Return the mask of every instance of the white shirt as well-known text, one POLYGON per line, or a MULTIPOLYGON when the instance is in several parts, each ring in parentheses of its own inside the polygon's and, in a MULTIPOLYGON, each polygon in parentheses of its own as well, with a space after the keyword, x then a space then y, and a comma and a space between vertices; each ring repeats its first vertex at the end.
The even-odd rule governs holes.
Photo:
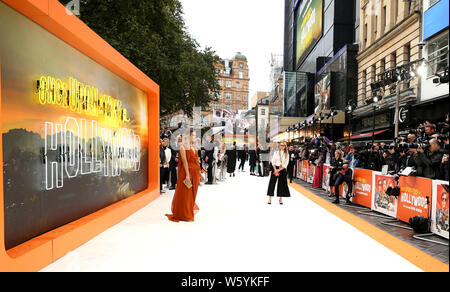
POLYGON ((170 160, 171 160, 171 151, 168 147, 164 150, 166 159, 166 164, 163 166, 166 168, 168 168, 170 160))
POLYGON ((273 166, 277 166, 277 167, 281 166, 285 169, 286 169, 289 163, 289 155, 285 155, 280 152, 281 151, 276 151, 273 156, 271 161, 273 166))

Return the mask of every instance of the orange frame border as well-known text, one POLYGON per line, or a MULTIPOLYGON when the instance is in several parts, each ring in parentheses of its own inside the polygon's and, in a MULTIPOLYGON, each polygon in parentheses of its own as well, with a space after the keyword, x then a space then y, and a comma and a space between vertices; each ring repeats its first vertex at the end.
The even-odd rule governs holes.
MULTIPOLYGON (((147 189, 131 197, 118 202, 96 212, 41 235, 9 250, 5 250, 4 231, 3 164, 2 146, 0 149, 0 271, 38 271, 91 239, 150 203, 159 196, 159 166, 159 158, 157 148, 159 144, 159 86, 112 47, 79 19, 67 12, 65 7, 56 0, 0 0, 23 15, 41 26, 45 29, 123 79, 145 92, 148 98, 148 130, 149 144, 148 173, 148 185, 147 189)), ((0 71, 0 100, 1 102, 1 69, 0 71)), ((0 135, 0 145, 2 145, 2 135, 0 135)), ((0 101, 0 117, 2 112, 0 101)))

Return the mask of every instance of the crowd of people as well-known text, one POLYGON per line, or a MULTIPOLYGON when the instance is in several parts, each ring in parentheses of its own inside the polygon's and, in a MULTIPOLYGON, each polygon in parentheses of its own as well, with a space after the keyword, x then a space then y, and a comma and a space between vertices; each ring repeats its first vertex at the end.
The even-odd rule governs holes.
POLYGON ((283 205, 282 198, 290 196, 286 181, 296 179, 298 161, 306 160, 317 166, 312 186, 322 188, 323 170, 323 165, 327 164, 332 167, 325 183, 329 188, 329 196, 335 198, 334 203, 339 203, 341 184, 347 184, 346 202, 350 203, 353 185, 352 180, 354 167, 384 172, 388 174, 419 176, 434 179, 449 180, 448 166, 449 124, 448 114, 444 123, 433 124, 426 122, 393 141, 371 142, 333 142, 324 137, 305 138, 301 143, 289 145, 285 142, 277 143, 242 145, 238 148, 235 142, 231 145, 227 145, 213 136, 208 136, 202 145, 200 138, 195 138, 195 132, 191 131, 188 142, 183 143, 183 137, 177 137, 171 145, 169 137, 161 138, 160 157, 160 186, 161 194, 165 193, 164 186, 169 189, 174 190, 180 182, 179 178, 180 168, 184 169, 183 180, 191 167, 198 168, 199 176, 196 180, 196 188, 203 182, 208 185, 224 181, 229 177, 235 177, 236 172, 245 172, 245 165, 248 160, 250 176, 270 177, 267 193, 270 205, 275 192, 275 185, 278 184, 277 195, 283 205), (180 153, 186 152, 190 155, 183 154, 184 162, 180 163, 180 153), (185 151, 186 145, 191 145, 189 151, 185 151))

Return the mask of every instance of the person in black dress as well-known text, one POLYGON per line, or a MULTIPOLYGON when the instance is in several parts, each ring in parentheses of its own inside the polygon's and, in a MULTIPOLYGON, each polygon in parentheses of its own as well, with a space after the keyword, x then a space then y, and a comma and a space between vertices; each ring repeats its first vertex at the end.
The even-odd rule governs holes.
POLYGON ((256 155, 256 145, 252 146, 254 147, 253 149, 249 150, 249 159, 250 171, 250 175, 255 175, 255 169, 257 161, 256 155))
POLYGON ((233 142, 233 144, 232 148, 226 151, 227 157, 227 173, 229 173, 230 177, 233 176, 234 178, 235 174, 236 164, 237 155, 236 142, 233 142))

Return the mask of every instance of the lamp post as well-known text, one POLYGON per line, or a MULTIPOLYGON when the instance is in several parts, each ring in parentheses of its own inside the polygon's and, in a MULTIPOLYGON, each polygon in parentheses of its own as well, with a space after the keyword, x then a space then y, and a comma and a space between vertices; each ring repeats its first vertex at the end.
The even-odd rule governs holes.
POLYGON ((351 116, 355 106, 354 105, 350 103, 347 107, 346 109, 346 113, 348 117, 348 129, 347 127, 348 133, 348 142, 350 145, 351 141, 351 133, 350 135, 351 129, 351 116))
POLYGON ((373 126, 372 131, 373 129, 372 134, 372 145, 374 144, 375 128, 375 116, 376 108, 378 101, 378 97, 376 94, 373 98, 373 126))

